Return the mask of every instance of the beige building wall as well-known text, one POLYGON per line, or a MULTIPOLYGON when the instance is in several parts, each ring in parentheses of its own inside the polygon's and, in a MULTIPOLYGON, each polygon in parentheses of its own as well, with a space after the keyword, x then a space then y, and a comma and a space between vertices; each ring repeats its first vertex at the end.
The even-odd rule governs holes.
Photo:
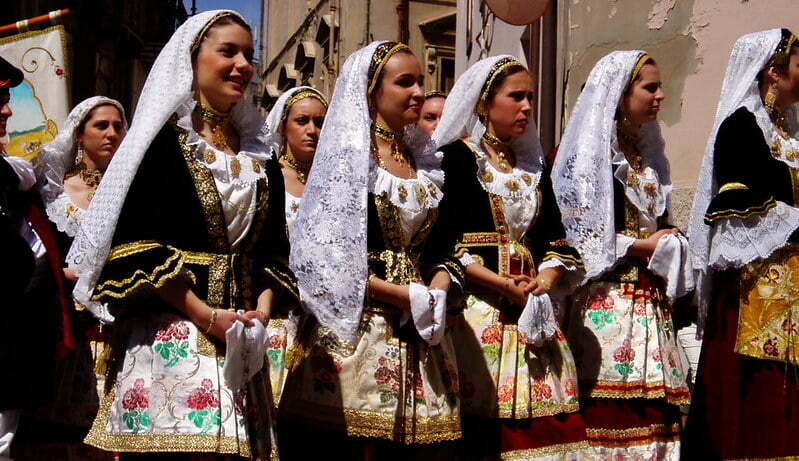
MULTIPOLYGON (((552 38, 557 45, 557 70, 550 78, 557 78, 557 100, 564 104, 551 110, 558 112, 559 127, 561 131, 576 100, 581 86, 597 61, 612 50, 645 49, 656 59, 660 68, 667 97, 660 116, 675 188, 673 210, 677 223, 685 225, 690 211, 693 191, 718 102, 719 92, 732 46, 737 37, 750 32, 779 27, 799 29, 799 4, 794 0, 553 0, 556 8, 557 32, 552 38)), ((503 25, 495 29, 490 54, 518 52, 519 28, 503 25)), ((458 72, 469 62, 461 49, 466 19, 458 17, 458 72)), ((459 15, 464 12, 469 1, 479 4, 479 0, 459 0, 459 15)))
MULTIPOLYGON (((346 58, 353 52, 375 40, 398 40, 400 28, 400 0, 264 0, 262 41, 264 45, 260 71, 262 80, 259 90, 261 107, 268 108, 283 91, 298 85, 310 84, 330 97, 334 88, 337 75, 346 58)), ((451 54, 454 55, 454 22, 455 0, 407 0, 407 16, 410 46, 419 59, 423 70, 431 76, 425 81, 429 88, 436 88, 436 78, 440 72, 440 53, 427 53, 429 41, 434 41, 440 50, 443 46, 441 35, 446 35, 447 14, 452 24, 449 33, 451 54), (431 63, 424 61, 430 56, 431 63)))

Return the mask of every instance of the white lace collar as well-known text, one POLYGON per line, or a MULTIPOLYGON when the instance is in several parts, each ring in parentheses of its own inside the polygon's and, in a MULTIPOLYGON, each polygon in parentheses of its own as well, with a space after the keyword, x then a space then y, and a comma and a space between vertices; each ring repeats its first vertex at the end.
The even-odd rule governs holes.
POLYGON ((48 218, 56 225, 57 229, 70 237, 74 237, 79 230, 85 211, 74 204, 68 194, 64 191, 54 200, 47 204, 46 210, 48 218))
POLYGON ((372 162, 369 180, 369 190, 372 194, 385 196, 396 206, 407 211, 416 212, 423 210, 437 208, 444 193, 440 190, 444 180, 444 172, 439 169, 418 169, 416 178, 405 179, 396 176, 372 162))
POLYGON ((651 220, 655 220, 666 212, 668 201, 672 188, 672 184, 661 184, 659 173, 644 161, 643 171, 639 173, 633 170, 623 152, 613 148, 614 155, 612 159, 612 165, 617 166, 614 176, 624 187, 626 197, 640 212, 648 216, 651 220))
POLYGON ((479 143, 475 143, 471 141, 463 141, 475 154, 478 167, 478 180, 485 191, 506 198, 513 198, 528 197, 534 194, 539 183, 542 169, 523 156, 517 157, 517 163, 511 172, 503 172, 494 167, 490 162, 488 156, 484 151, 479 143))
POLYGON ((262 153, 257 153, 258 148, 262 152, 267 151, 267 147, 256 136, 251 136, 247 139, 242 138, 240 142, 241 150, 235 155, 230 155, 216 148, 201 137, 194 129, 191 122, 191 110, 177 121, 179 127, 187 132, 186 144, 195 147, 195 157, 209 169, 218 181, 239 186, 249 186, 266 176, 265 166, 262 161, 264 157, 262 153))

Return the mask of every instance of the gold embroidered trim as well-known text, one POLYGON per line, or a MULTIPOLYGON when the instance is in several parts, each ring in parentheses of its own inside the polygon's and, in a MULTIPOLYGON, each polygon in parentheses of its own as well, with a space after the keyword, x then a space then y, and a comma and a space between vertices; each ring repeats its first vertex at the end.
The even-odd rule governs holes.
POLYGON ((542 259, 542 261, 547 261, 553 259, 557 259, 565 263, 569 263, 579 268, 585 267, 584 266, 582 259, 571 255, 560 253, 553 251, 548 251, 542 259))
MULTIPOLYGON (((579 404, 576 400, 574 403, 552 405, 529 411, 525 409, 519 410, 514 409, 508 410, 499 410, 497 415, 501 418, 512 419, 527 419, 551 416, 567 413, 573 413, 579 411, 579 404)), ((503 331, 516 331, 518 327, 515 325, 503 325, 503 331)))
POLYGON ((88 434, 84 440, 86 444, 108 451, 129 452, 205 452, 227 454, 232 454, 249 457, 251 453, 248 442, 234 437, 221 437, 210 434, 113 434, 105 431, 109 423, 111 407, 115 399, 116 386, 114 384, 104 396, 97 415, 88 434))
POLYGON ((780 457, 758 458, 743 458, 729 459, 725 461, 799 461, 799 456, 787 456, 785 457, 780 457))
POLYGON ((391 283, 400 284, 404 285, 413 282, 421 282, 422 279, 412 255, 403 250, 399 251, 385 250, 381 251, 370 251, 367 259, 371 262, 382 262, 385 266, 384 280, 391 283))
POLYGON ((224 359, 226 351, 225 346, 217 343, 198 328, 197 330, 196 345, 198 354, 210 357, 220 358, 224 359))
POLYGON ((393 414, 349 409, 344 408, 343 412, 348 436, 370 437, 390 440, 406 444, 426 444, 461 439, 460 417, 456 415, 452 416, 407 418, 399 421, 397 416, 393 414))
POLYGON ((298 284, 288 274, 282 273, 279 269, 272 267, 267 266, 263 268, 264 272, 269 276, 275 280, 286 289, 290 291, 299 301, 300 298, 298 284))
POLYGON ((662 384, 655 386, 647 386, 643 381, 627 382, 605 381, 606 380, 592 381, 580 381, 580 389, 592 389, 587 395, 594 398, 605 398, 628 399, 638 398, 653 399, 663 398, 668 402, 675 405, 690 404, 690 393, 687 387, 674 389, 668 388, 662 384))
POLYGON ((115 246, 110 251, 108 261, 111 261, 129 256, 146 251, 164 246, 164 245, 152 240, 143 240, 141 241, 131 242, 115 246))
POLYGON ((141 269, 137 269, 131 276, 121 281, 112 280, 108 280, 97 286, 95 290, 96 294, 92 296, 92 300, 98 301, 105 296, 109 296, 113 298, 120 299, 127 297, 134 291, 144 284, 150 284, 155 288, 159 288, 169 280, 173 278, 179 274, 183 267, 184 262, 182 253, 173 247, 167 245, 167 248, 174 251, 174 254, 167 259, 163 264, 153 269, 149 274, 141 269), (116 288, 125 288, 122 292, 105 289, 109 285, 116 288), (173 262, 175 265, 174 269, 164 272, 173 262))
POLYGON ((606 447, 622 447, 640 445, 643 443, 650 443, 654 441, 677 441, 680 437, 680 425, 675 423, 671 425, 661 424, 653 424, 647 427, 640 427, 624 429, 586 428, 586 433, 591 444, 606 447))
POLYGON ((749 190, 748 186, 742 183, 738 182, 730 182, 721 186, 718 191, 719 194, 731 190, 749 190))
POLYGON ((442 264, 457 275, 461 280, 465 280, 465 273, 462 267, 458 264, 454 262, 449 260, 445 260, 442 264))
POLYGON ((548 446, 537 448, 510 451, 501 453, 501 459, 509 461, 524 460, 529 460, 547 456, 563 455, 572 454, 589 449, 591 445, 586 441, 575 442, 548 446))
POLYGON ((732 218, 734 217, 744 219, 752 216, 764 214, 776 206, 775 198, 771 197, 761 205, 749 207, 743 210, 729 209, 706 213, 704 218, 705 224, 711 224, 716 220, 732 218))
POLYGON ((212 174, 208 168, 198 161, 194 153, 195 148, 187 144, 188 132, 177 125, 176 120, 172 124, 177 132, 180 148, 192 177, 196 192, 201 204, 205 218, 207 231, 213 248, 219 253, 229 253, 230 247, 227 237, 223 212, 221 203, 212 174))

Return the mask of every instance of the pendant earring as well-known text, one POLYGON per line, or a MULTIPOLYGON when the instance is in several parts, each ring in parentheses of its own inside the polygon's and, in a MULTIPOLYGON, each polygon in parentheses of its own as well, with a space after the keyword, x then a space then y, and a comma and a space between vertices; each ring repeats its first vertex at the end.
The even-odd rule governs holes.
POLYGON ((776 103, 778 90, 777 89, 776 84, 772 84, 767 91, 764 98, 764 105, 766 110, 770 115, 774 115, 777 111, 776 103))
POLYGON ((77 150, 75 158, 75 164, 76 166, 80 165, 83 161, 85 151, 80 143, 77 148, 77 150))

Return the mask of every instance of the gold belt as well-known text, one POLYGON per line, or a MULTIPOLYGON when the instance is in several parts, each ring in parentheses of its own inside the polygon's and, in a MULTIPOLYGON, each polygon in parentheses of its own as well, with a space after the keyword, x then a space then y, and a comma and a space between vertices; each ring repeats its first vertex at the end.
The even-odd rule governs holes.
POLYGON ((392 283, 403 284, 422 281, 419 271, 410 255, 405 251, 382 250, 384 251, 368 251, 368 262, 381 262, 385 264, 385 280, 392 283))
POLYGON ((212 307, 228 308, 234 306, 225 306, 224 303, 226 282, 230 273, 230 282, 228 285, 228 296, 231 304, 237 299, 238 289, 232 269, 240 256, 239 252, 229 253, 215 253, 188 251, 182 251, 185 263, 206 266, 208 267, 208 292, 206 302, 212 307))

